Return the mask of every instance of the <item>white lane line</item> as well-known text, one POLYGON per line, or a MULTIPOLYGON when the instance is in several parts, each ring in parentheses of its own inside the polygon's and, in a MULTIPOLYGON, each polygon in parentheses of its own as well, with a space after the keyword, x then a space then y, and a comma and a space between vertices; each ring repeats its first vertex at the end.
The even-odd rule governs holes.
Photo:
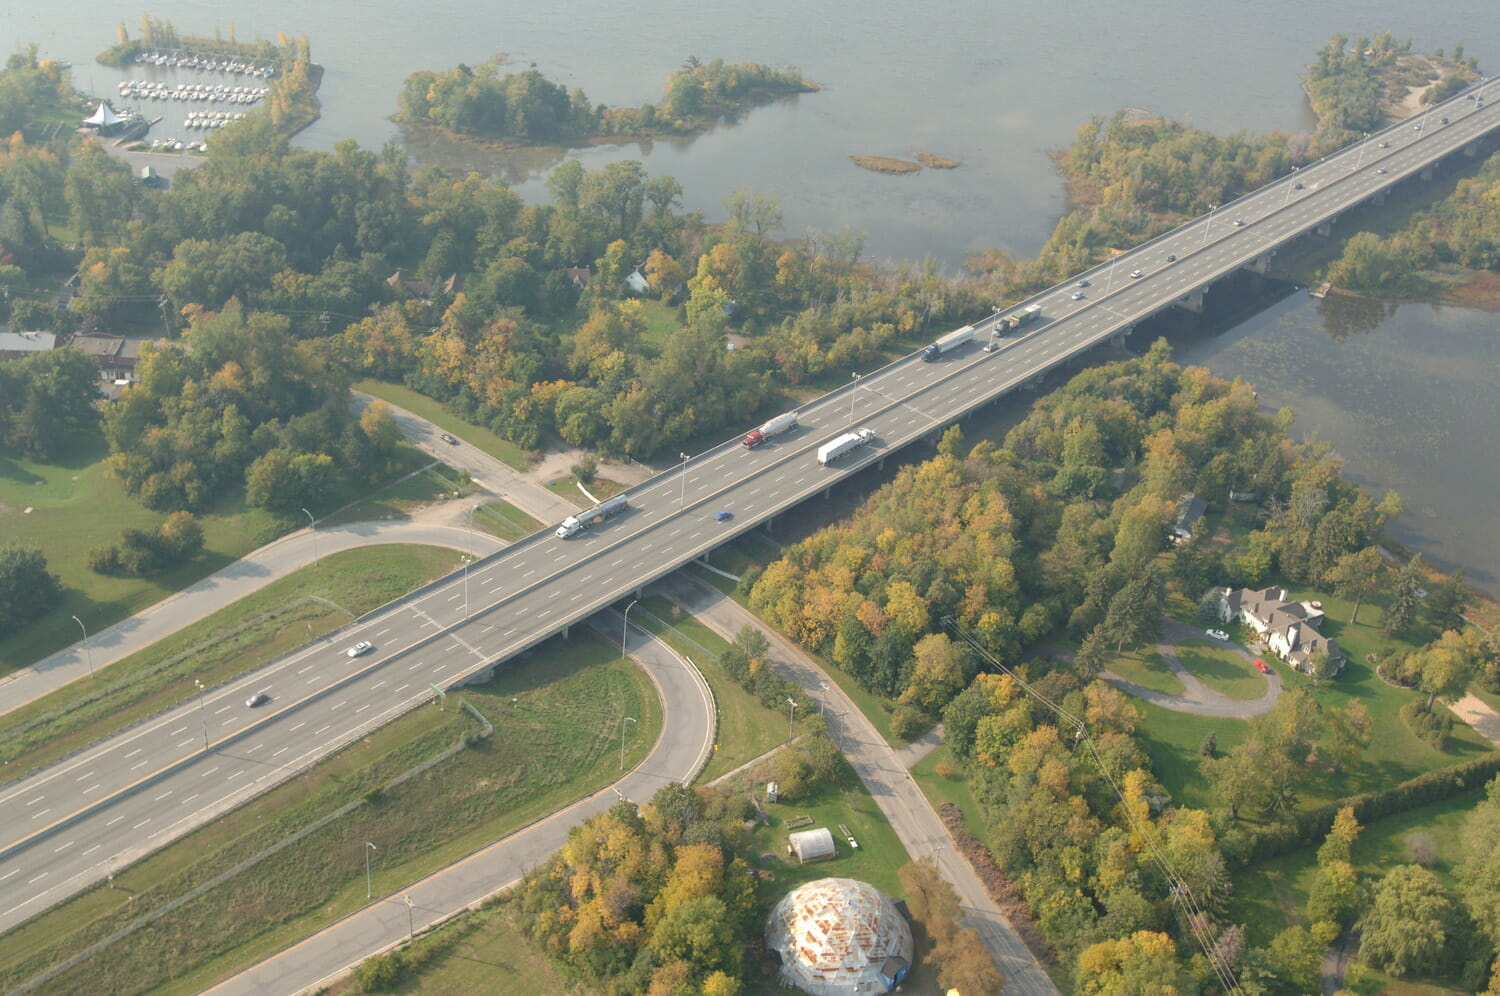
POLYGON ((410 682, 398 687, 394 691, 394 693, 398 694, 403 691, 410 686, 410 682))
POLYGON ((196 742, 196 737, 190 737, 175 745, 179 748, 183 747, 191 743, 196 742))
POLYGON ((357 715, 362 712, 371 707, 371 703, 367 703, 357 708, 355 714, 357 715))
POLYGON ((374 633, 374 637, 380 637, 384 635, 389 631, 389 627, 381 630, 374 633))
POLYGON ((237 769, 229 774, 226 778, 226 782, 242 774, 243 774, 243 770, 237 769))
POLYGON ((182 800, 181 804, 185 806, 191 802, 198 797, 200 793, 195 793, 182 800))
POLYGON ((347 705, 347 700, 340 700, 329 707, 331 711, 337 711, 347 705))
POLYGON ((125 818, 124 815, 120 815, 106 822, 106 828, 111 827, 125 818))
POLYGON ((75 781, 82 781, 92 776, 94 773, 93 769, 90 769, 89 771, 76 777, 75 781))
POLYGON ((148 760, 144 760, 139 762, 131 767, 131 771, 137 770, 142 767, 146 766, 149 762, 148 760))
POLYGON ((225 706, 215 711, 214 715, 219 715, 233 707, 232 704, 226 704, 225 706))
POLYGON ((40 818, 46 814, 51 812, 51 806, 35 813, 31 818, 34 820, 40 818))
POLYGON ((153 798, 153 802, 159 802, 169 797, 173 794, 174 790, 168 788, 168 790, 153 798))
POLYGON ((289 728, 288 733, 292 733, 296 731, 306 725, 306 721, 302 721, 293 726, 294 727, 289 728))
POLYGON ((387 681, 384 679, 372 686, 372 690, 377 689, 387 684, 387 681))
POLYGON ((329 726, 325 726, 315 731, 314 736, 320 735, 326 731, 331 727, 329 726))
POLYGON ((102 845, 97 843, 80 854, 85 857, 95 851, 100 849, 102 845))
POLYGON ((246 753, 253 753, 261 749, 265 746, 263 743, 259 743, 254 746, 248 749, 246 753))
POLYGON ((316 665, 310 664, 297 671, 298 676, 299 675, 303 674, 312 669, 316 665))
POLYGON ((129 759, 142 752, 143 748, 137 748, 137 749, 125 755, 125 759, 129 759))
POLYGON ((29 809, 29 807, 43 801, 45 799, 45 795, 39 795, 25 804, 29 809))
POLYGON ((44 870, 43 872, 29 880, 27 884, 31 885, 45 877, 50 873, 44 870))
POLYGON ((150 823, 152 818, 149 817, 144 820, 134 825, 131 829, 133 830, 137 830, 146 825, 150 823))
POLYGON ((82 794, 86 794, 97 790, 101 787, 99 783, 95 783, 87 787, 82 790, 82 794))
POLYGON ((0 881, 3 881, 13 876, 18 873, 20 869, 18 867, 17 869, 13 869, 5 874, 0 876, 0 881))
POLYGON ((531 577, 536 573, 535 569, 522 575, 523 580, 531 577))
POLYGON ((271 756, 273 759, 281 754, 286 752, 290 748, 282 747, 273 753, 271 756))
POLYGON ((53 853, 56 854, 73 846, 75 842, 70 840, 54 849, 53 853))
POLYGON ((184 731, 188 728, 186 725, 184 726, 172 731, 169 734, 169 736, 176 736, 184 731))

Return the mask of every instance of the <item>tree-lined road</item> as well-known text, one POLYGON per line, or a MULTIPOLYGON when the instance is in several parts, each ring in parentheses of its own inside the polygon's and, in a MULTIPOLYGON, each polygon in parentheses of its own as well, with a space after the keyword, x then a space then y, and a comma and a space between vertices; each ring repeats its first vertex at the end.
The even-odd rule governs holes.
POLYGON ((0 931, 107 874, 110 862, 145 853, 383 721, 425 701, 433 691, 487 673, 492 667, 742 532, 832 486, 848 474, 988 403, 1370 197, 1394 182, 1500 128, 1500 108, 1459 97, 1408 123, 1366 140, 1090 271, 1086 290, 1070 283, 1033 298, 1045 317, 992 353, 969 345, 930 364, 908 356, 800 408, 801 429, 750 452, 732 439, 628 491, 632 511, 566 541, 544 531, 367 618, 347 632, 345 645, 369 639, 376 647, 369 657, 345 659, 341 647, 311 647, 289 661, 227 687, 202 706, 188 704, 153 723, 149 749, 138 729, 0 793, 0 931), (879 440, 833 468, 820 467, 814 455, 822 443, 855 424, 875 429, 879 440), (250 691, 266 691, 272 702, 254 712, 242 708, 250 691), (208 722, 211 749, 203 750, 199 722, 208 722), (715 521, 720 509, 734 513, 729 522, 715 521))

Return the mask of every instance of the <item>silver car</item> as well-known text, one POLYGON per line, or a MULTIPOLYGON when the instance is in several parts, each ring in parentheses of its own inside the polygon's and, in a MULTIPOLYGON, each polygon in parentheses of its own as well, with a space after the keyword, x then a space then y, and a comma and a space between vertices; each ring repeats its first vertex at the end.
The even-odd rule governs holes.
POLYGON ((373 650, 373 644, 368 641, 360 641, 346 650, 347 657, 355 658, 363 655, 373 650))

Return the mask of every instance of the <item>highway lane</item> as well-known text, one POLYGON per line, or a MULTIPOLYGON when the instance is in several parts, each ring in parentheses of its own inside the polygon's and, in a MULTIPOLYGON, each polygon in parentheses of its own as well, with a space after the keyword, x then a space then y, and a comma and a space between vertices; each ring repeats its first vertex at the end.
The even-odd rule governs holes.
POLYGON ((971 345, 931 364, 907 357, 801 408, 802 429, 750 452, 729 441, 628 492, 635 510, 574 539, 564 541, 544 532, 490 558, 349 629, 341 646, 315 646, 206 698, 201 710, 193 701, 46 772, 0 790, 0 931, 268 786, 343 743, 433 696, 429 685, 448 686, 532 645, 773 514, 781 514, 883 454, 942 426, 1308 229, 1328 215, 1364 201, 1393 180, 1422 168, 1423 148, 1453 149, 1500 126, 1500 109, 1446 106, 1451 125, 1390 130, 1296 174, 1275 183, 1088 272, 1084 299, 1070 283, 1037 296, 1045 319, 992 354, 971 345), (821 468, 813 457, 819 444, 854 424, 872 426, 881 439, 834 468, 821 468), (371 657, 343 658, 342 647, 362 638, 377 645, 371 657), (259 689, 273 697, 257 712, 242 708, 245 697, 259 689), (193 735, 194 721, 209 724, 209 751, 193 735), (736 513, 729 524, 713 521, 720 508, 736 513))

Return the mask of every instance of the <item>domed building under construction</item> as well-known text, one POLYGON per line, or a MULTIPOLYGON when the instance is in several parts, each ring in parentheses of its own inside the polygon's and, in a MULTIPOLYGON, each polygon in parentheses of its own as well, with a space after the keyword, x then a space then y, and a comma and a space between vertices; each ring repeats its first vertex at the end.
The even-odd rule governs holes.
POLYGON ((890 992, 906 978, 914 951, 910 926, 891 900, 869 884, 849 879, 827 878, 802 885, 782 898, 773 909, 766 924, 766 947, 780 960, 779 979, 813 996, 846 996, 890 992))

